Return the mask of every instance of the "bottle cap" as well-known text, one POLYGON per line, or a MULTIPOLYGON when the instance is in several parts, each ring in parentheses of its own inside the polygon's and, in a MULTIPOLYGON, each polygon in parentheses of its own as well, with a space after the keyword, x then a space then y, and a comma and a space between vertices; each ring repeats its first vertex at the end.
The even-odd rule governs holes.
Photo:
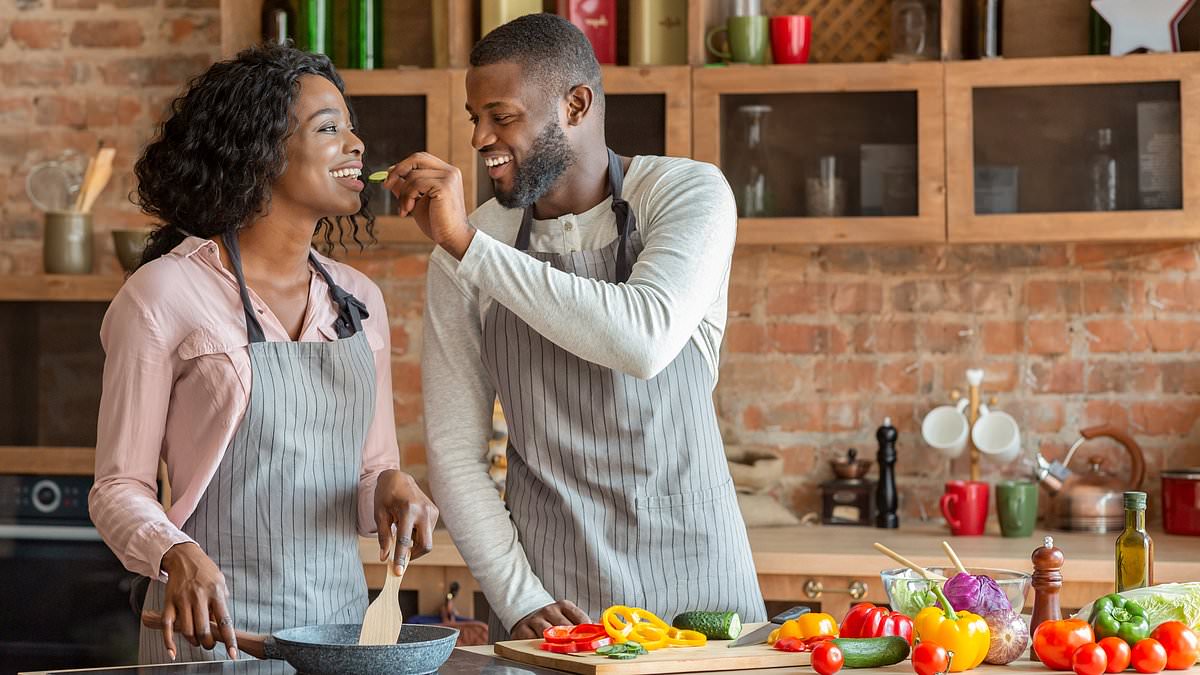
POLYGON ((1124 493, 1124 509, 1143 510, 1146 508, 1147 498, 1146 492, 1134 491, 1129 491, 1124 493))

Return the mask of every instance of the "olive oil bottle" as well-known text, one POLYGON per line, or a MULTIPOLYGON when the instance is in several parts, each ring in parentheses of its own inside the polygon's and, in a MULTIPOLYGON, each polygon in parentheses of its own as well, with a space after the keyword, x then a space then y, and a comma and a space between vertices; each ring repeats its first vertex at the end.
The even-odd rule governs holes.
POLYGON ((1116 592, 1153 585, 1153 542, 1146 529, 1146 509, 1147 495, 1143 492, 1128 491, 1124 493, 1125 527, 1116 540, 1116 592))

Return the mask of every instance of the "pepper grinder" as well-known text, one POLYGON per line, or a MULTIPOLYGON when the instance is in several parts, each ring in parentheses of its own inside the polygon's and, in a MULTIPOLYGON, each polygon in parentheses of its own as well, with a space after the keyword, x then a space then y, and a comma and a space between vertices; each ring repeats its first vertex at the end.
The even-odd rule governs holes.
MULTIPOLYGON (((1046 535, 1043 545, 1035 550, 1031 557, 1034 567, 1032 582, 1035 592, 1035 597, 1030 624, 1030 635, 1032 636, 1040 624, 1045 621, 1061 620, 1062 616, 1059 597, 1063 578, 1061 572, 1065 559, 1062 550, 1054 546, 1052 537, 1046 535)), ((1038 660, 1035 653, 1031 650, 1031 660, 1038 660)))
POLYGON ((876 489, 876 528, 898 529, 899 523, 897 512, 898 503, 894 472, 894 466, 897 457, 895 445, 898 435, 897 431, 892 425, 890 417, 886 417, 882 426, 877 429, 876 436, 879 446, 877 457, 879 468, 879 479, 876 489))

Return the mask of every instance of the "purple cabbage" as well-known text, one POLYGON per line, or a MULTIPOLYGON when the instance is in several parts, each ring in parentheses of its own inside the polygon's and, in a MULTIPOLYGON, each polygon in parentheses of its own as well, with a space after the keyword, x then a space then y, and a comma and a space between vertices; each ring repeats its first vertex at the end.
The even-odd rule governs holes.
POLYGON ((977 576, 964 573, 958 573, 944 584, 943 592, 955 610, 967 611, 985 617, 1005 612, 1012 612, 1012 606, 1005 593, 992 578, 984 575, 977 576))

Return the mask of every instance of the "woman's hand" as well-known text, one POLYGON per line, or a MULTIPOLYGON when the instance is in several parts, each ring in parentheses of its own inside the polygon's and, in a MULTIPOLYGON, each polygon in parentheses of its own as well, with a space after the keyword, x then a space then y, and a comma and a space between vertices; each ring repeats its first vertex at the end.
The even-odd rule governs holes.
POLYGON ((194 543, 189 542, 175 545, 164 554, 161 565, 168 575, 163 608, 163 638, 165 647, 173 661, 176 657, 174 634, 176 627, 193 646, 212 649, 218 641, 225 643, 230 659, 237 659, 238 653, 232 618, 226 604, 228 592, 223 574, 214 562, 194 543), (219 626, 220 636, 215 638, 210 629, 210 620, 219 626))
POLYGON ((440 512, 430 499, 423 493, 409 474, 393 469, 382 471, 379 476, 375 492, 375 516, 380 547, 380 562, 385 561, 392 544, 394 524, 397 538, 393 560, 396 574, 402 574, 410 559, 420 557, 432 550, 434 528, 440 512))

